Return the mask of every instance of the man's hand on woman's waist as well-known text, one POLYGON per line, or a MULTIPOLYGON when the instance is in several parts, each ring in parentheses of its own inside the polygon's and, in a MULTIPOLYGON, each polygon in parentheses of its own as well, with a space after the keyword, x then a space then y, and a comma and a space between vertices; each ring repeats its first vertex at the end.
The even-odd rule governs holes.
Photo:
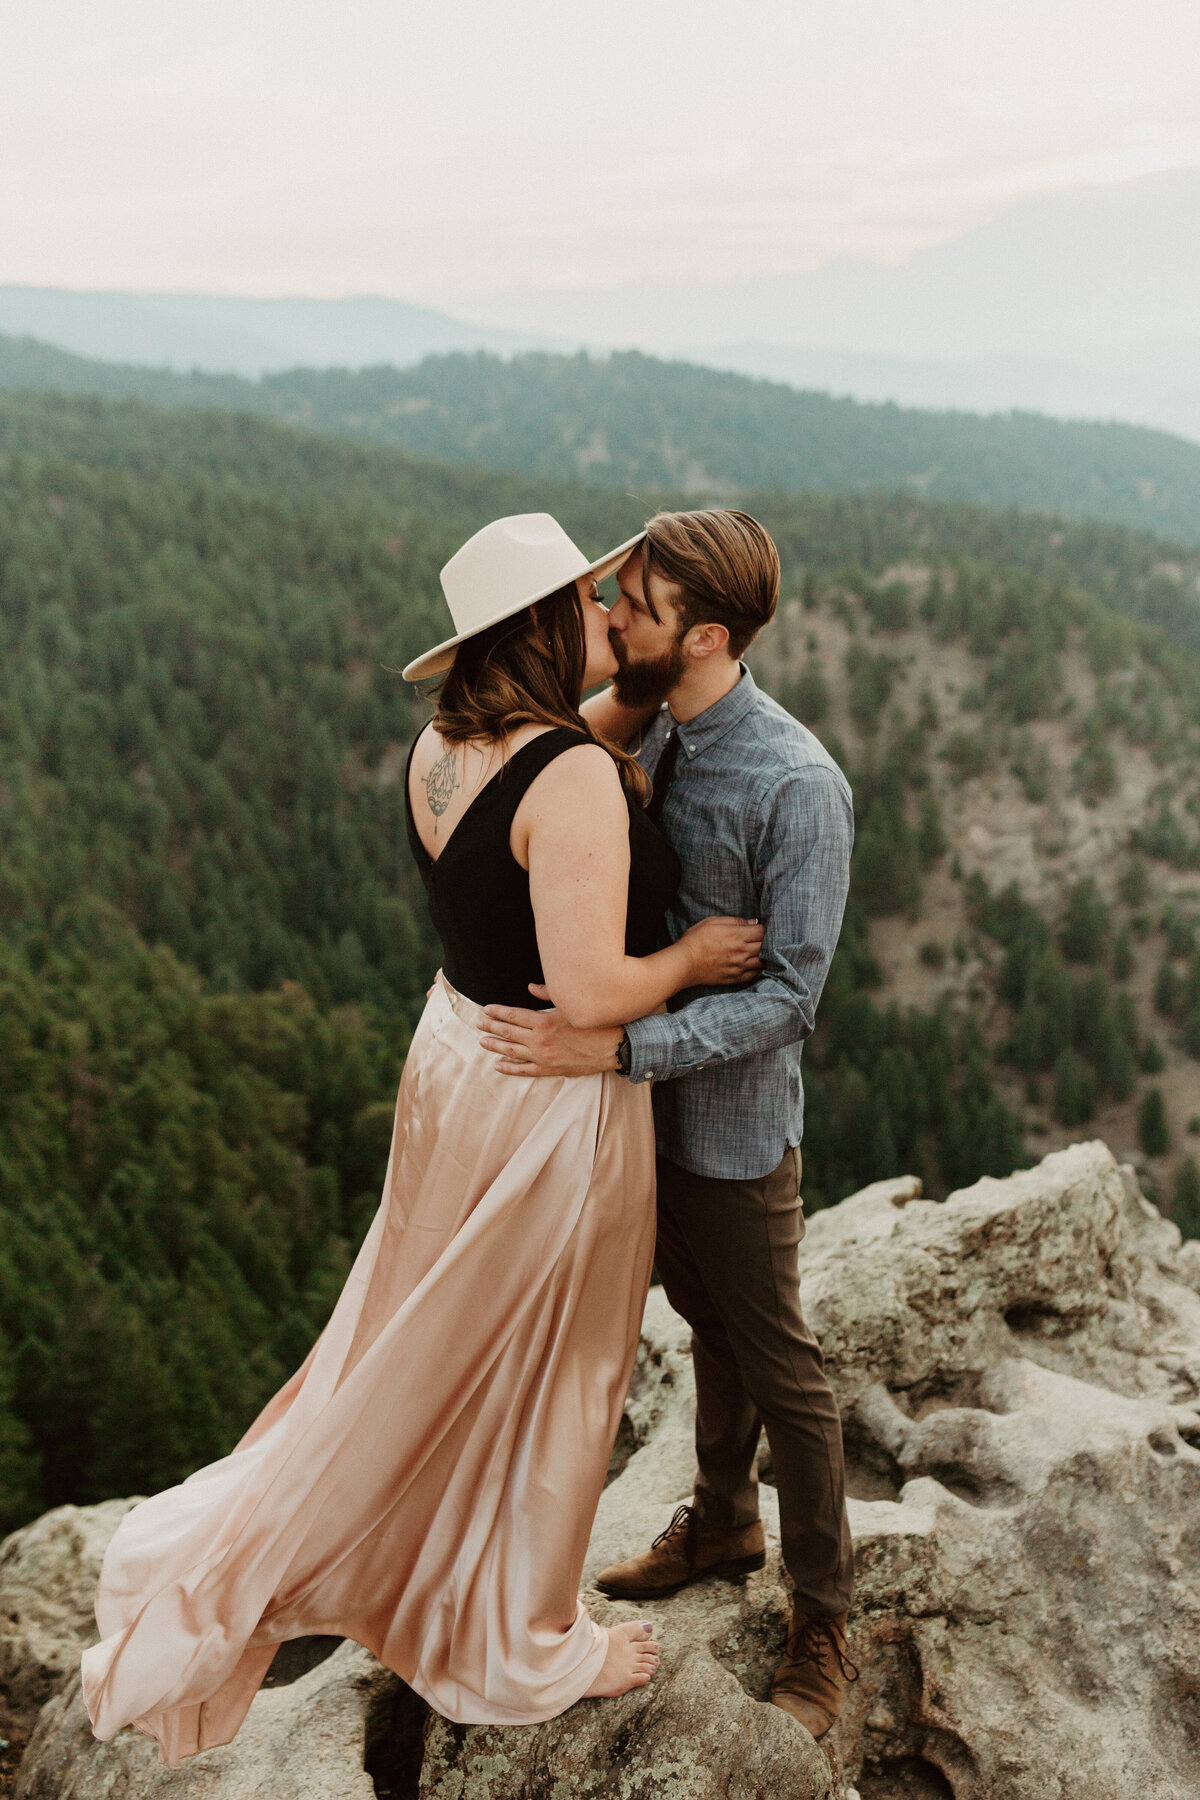
MULTIPOLYGON (((573 1077, 618 1070, 617 1051, 623 1036, 622 1026, 574 1027, 553 1008, 538 1010, 492 1005, 485 1007, 488 1025, 478 1027, 483 1047, 495 1056, 498 1070, 508 1075, 573 1077)), ((550 999, 547 988, 531 983, 531 993, 541 999, 550 999)))

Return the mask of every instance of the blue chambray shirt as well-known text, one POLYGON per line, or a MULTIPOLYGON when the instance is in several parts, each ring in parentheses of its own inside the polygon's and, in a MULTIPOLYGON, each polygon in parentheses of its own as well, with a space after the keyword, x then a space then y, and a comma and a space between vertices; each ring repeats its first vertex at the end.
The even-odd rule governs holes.
MULTIPOLYGON (((682 888, 666 922, 670 939, 710 913, 758 918, 764 923, 763 973, 749 989, 696 989, 672 1001, 673 1011, 636 1020, 629 1027, 632 1080, 652 1080, 658 1150, 676 1164, 705 1176, 751 1180, 771 1172, 802 1137, 804 1100, 800 1061, 841 927, 854 831, 851 792, 844 775, 814 735, 759 689, 744 664, 738 685, 706 711, 678 727, 681 747, 660 821, 682 861, 682 888)), ((673 720, 666 705, 645 732, 637 755, 652 775, 673 720)))

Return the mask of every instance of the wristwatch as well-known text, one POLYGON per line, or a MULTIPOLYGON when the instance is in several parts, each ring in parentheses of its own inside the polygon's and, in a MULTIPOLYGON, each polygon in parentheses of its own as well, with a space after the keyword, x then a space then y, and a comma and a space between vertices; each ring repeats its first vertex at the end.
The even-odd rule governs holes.
POLYGON ((616 1051, 618 1070, 628 1078, 631 1073, 631 1045, 627 1030, 623 1028, 621 1040, 616 1051))

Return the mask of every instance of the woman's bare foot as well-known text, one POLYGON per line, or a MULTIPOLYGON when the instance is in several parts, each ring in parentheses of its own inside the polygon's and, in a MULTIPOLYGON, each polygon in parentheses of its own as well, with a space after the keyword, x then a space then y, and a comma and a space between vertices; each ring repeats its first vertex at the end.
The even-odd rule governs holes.
POLYGON ((584 1697, 615 1697, 649 1683, 658 1669, 659 1649, 652 1636, 652 1627, 646 1620, 606 1628, 607 1650, 602 1668, 584 1697))

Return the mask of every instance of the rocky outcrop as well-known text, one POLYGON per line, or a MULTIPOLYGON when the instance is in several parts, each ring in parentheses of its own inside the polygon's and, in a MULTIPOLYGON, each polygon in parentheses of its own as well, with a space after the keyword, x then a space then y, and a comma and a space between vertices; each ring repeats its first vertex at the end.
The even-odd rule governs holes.
MULTIPOLYGON (((771 1486, 762 1487, 771 1551, 766 1568, 743 1584, 708 1582, 647 1609, 665 1652, 657 1681, 620 1702, 584 1702, 544 1727, 501 1731, 429 1721, 417 1699, 358 1648, 346 1644, 312 1668, 302 1646, 257 1700, 236 1743, 165 1772, 137 1733, 94 1745, 70 1670, 90 1630, 87 1601, 103 1542, 122 1508, 59 1509, 0 1548, 0 1652, 15 1710, 42 1708, 16 1791, 21 1800, 159 1800, 160 1796, 310 1800, 558 1800, 610 1795, 630 1800, 1030 1800, 1196 1800, 1200 1774, 1200 1244, 1183 1245, 1099 1143, 1049 1156, 1038 1168, 929 1204, 911 1179, 879 1184, 811 1220, 805 1248, 805 1309, 821 1336, 846 1420, 858 1580, 850 1648, 862 1672, 838 1728, 820 1747, 765 1700, 788 1605, 771 1486)), ((651 1538, 690 1491, 692 1386, 687 1330, 654 1291, 615 1464, 594 1531, 588 1572, 651 1538)), ((632 1608, 595 1600, 601 1619, 635 1616, 632 1608)))
POLYGON ((376 1800, 377 1790, 365 1766, 375 1735, 389 1723, 396 1680, 360 1647, 346 1642, 328 1659, 292 1684, 261 1691, 235 1743, 193 1758, 175 1772, 161 1767, 156 1744, 132 1730, 105 1745, 95 1743, 76 1679, 45 1707, 13 1792, 21 1800, 141 1800, 167 1795, 188 1800, 285 1800, 376 1800))
POLYGON ((864 1795, 889 1793, 888 1777, 906 1771, 917 1793, 1061 1800, 1180 1800, 1200 1793, 1200 1245, 1185 1247, 1098 1143, 1074 1147, 1007 1181, 984 1181, 938 1208, 916 1199, 912 1184, 883 1184, 812 1222, 807 1303, 835 1367, 860 1494, 879 1494, 852 1506, 858 1576, 853 1651, 864 1672, 835 1736, 864 1795))
POLYGON ((0 1547, 0 1690, 3 1694, 7 1726, 20 1729, 34 1724, 43 1705, 76 1672, 81 1645, 91 1640, 93 1598, 97 1572, 109 1537, 135 1500, 117 1500, 91 1507, 62 1506, 8 1537, 0 1547))

